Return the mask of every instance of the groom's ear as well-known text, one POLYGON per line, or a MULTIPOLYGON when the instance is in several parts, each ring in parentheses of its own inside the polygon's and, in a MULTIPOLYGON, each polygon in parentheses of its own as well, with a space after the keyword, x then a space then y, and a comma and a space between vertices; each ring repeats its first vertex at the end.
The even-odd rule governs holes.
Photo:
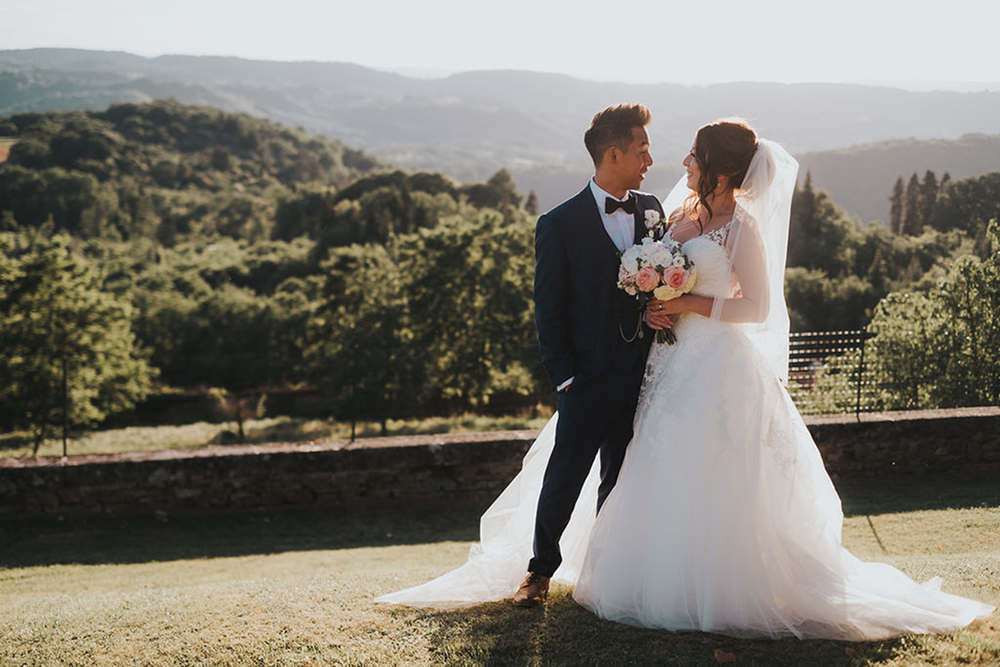
POLYGON ((601 164, 615 165, 620 160, 621 156, 621 149, 613 143, 605 150, 601 164))

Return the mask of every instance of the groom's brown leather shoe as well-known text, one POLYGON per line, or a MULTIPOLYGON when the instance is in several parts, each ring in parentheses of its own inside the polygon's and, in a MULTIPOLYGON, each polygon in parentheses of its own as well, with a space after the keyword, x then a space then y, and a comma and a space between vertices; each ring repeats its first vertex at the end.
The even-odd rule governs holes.
POLYGON ((549 577, 530 572, 521 584, 518 590, 513 597, 513 602, 516 606, 523 607, 533 607, 542 604, 546 599, 550 581, 549 577))

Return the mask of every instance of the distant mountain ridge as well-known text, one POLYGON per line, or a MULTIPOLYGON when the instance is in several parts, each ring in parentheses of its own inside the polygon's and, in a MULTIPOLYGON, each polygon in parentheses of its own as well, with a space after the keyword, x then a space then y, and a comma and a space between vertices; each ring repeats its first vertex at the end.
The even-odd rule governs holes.
MULTIPOLYGON (((479 180, 506 166, 524 191, 535 189, 543 209, 580 189, 591 169, 581 138, 594 112, 614 102, 639 101, 653 109, 651 133, 655 165, 644 188, 659 193, 669 188, 681 172, 680 162, 698 125, 722 116, 739 115, 748 119, 765 135, 784 143, 795 155, 908 137, 925 140, 1000 133, 1000 92, 915 92, 885 87, 839 84, 732 83, 703 86, 632 84, 587 81, 563 75, 516 71, 465 72, 438 79, 414 78, 347 63, 257 61, 226 57, 173 55, 147 58, 127 53, 57 49, 0 51, 0 115, 32 110, 103 109, 115 102, 145 102, 162 97, 260 116, 333 137, 394 164, 415 168, 440 170, 462 180, 479 180)), ((822 188, 826 160, 816 158, 816 183, 822 188)), ((855 214, 870 217, 875 209, 867 204, 855 214)))

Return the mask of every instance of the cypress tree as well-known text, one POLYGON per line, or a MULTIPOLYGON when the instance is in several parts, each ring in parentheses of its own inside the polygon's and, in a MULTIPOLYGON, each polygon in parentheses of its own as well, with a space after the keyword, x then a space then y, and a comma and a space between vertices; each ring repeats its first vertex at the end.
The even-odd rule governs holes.
POLYGON ((933 214, 939 191, 939 185, 935 173, 930 170, 926 170, 920 193, 920 203, 921 211, 920 220, 921 226, 930 224, 933 218, 933 214))
POLYGON ((915 235, 919 234, 922 222, 920 201, 921 190, 919 181, 915 172, 911 177, 907 185, 905 192, 905 200, 902 228, 902 233, 909 235, 915 235))
POLYGON ((889 198, 890 204, 890 230, 894 233, 898 234, 902 233, 902 229, 904 202, 904 192, 905 186, 901 176, 897 178, 894 185, 892 194, 889 198))

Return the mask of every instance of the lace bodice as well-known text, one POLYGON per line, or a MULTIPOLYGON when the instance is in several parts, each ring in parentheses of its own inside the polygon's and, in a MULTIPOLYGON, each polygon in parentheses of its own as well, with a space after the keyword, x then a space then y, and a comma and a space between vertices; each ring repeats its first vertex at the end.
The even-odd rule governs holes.
POLYGON ((736 287, 736 282, 732 274, 726 247, 733 221, 731 221, 724 226, 680 243, 682 250, 693 262, 697 273, 697 279, 693 293, 699 295, 725 299, 732 297, 736 287))

